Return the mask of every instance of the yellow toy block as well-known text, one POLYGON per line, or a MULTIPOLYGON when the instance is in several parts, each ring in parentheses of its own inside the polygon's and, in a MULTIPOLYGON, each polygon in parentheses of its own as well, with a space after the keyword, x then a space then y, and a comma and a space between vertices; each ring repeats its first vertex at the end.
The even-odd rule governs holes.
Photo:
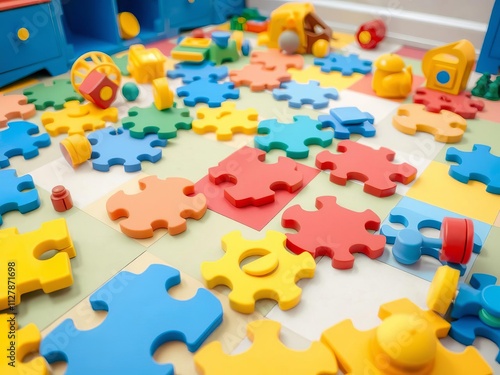
POLYGON ((80 165, 91 158, 92 148, 90 142, 84 135, 78 134, 74 134, 64 139, 60 142, 60 148, 63 155, 67 162, 74 168, 80 165))
POLYGON ((492 375, 492 369, 475 348, 469 346, 461 353, 451 352, 442 345, 439 339, 447 336, 450 327, 449 323, 433 311, 424 311, 407 299, 400 299, 380 306, 379 316, 383 321, 378 327, 368 331, 359 331, 355 328, 350 320, 346 320, 324 331, 321 338, 322 342, 330 347, 336 355, 341 370, 348 375, 403 375, 407 374, 420 375, 441 375, 445 374, 464 375, 492 375))
POLYGON ((274 231, 268 231, 265 238, 260 240, 245 240, 240 231, 234 231, 222 237, 222 247, 226 254, 216 262, 204 262, 201 266, 201 273, 209 289, 219 285, 225 285, 232 289, 229 298, 231 308, 242 313, 252 313, 255 308, 255 301, 267 298, 277 301, 279 306, 283 310, 289 310, 299 303, 301 295, 301 289, 295 284, 300 278, 313 278, 316 265, 312 256, 306 252, 299 255, 295 255, 287 251, 285 246, 286 238, 285 234, 274 231), (257 260, 244 265, 240 269, 240 265, 247 257, 260 256, 257 260))
POLYGON ((167 78, 163 76, 162 78, 158 78, 152 81, 153 94, 155 107, 159 110, 167 109, 172 107, 174 103, 174 95, 172 90, 170 90, 167 78))
POLYGON ((0 310, 18 305, 21 301, 21 295, 41 288, 47 294, 68 287, 73 284, 73 278, 71 270, 70 259, 77 256, 64 218, 43 223, 39 229, 31 232, 20 234, 16 228, 8 228, 0 231, 0 282, 0 310), (55 250, 59 251, 49 259, 40 259, 46 252, 55 250))
POLYGON ((0 350, 2 354, 0 357, 0 374, 5 375, 48 375, 49 373, 47 364, 43 357, 38 356, 28 361, 24 361, 28 354, 38 352, 41 339, 41 335, 37 327, 33 324, 29 324, 19 330, 15 314, 0 314, 0 350))
POLYGON ((106 121, 114 122, 118 122, 118 108, 112 107, 102 109, 91 103, 80 104, 78 101, 69 101, 64 104, 64 109, 56 112, 44 112, 41 118, 42 123, 50 136, 56 136, 60 134, 66 133, 70 136, 76 134, 84 135, 85 131, 92 131, 104 128, 106 121))
POLYGON ((212 43, 211 38, 203 38, 185 37, 171 52, 171 58, 182 61, 201 62, 208 58, 209 50, 212 43))
POLYGON ((184 47, 199 48, 206 48, 210 47, 211 43, 211 39, 209 38, 203 38, 185 37, 179 44, 179 45, 184 47))
POLYGON ((473 66, 475 62, 475 51, 472 43, 464 39, 459 41, 429 50, 425 55, 422 61, 422 71, 427 80, 426 85, 427 88, 456 95, 465 89, 473 66))
POLYGON ((155 79, 165 77, 166 73, 165 63, 167 59, 158 48, 150 48, 146 49, 143 45, 137 45, 132 45, 129 50, 128 71, 137 83, 150 83, 155 79))
POLYGON ((253 344, 249 350, 237 355, 228 355, 224 353, 220 342, 212 342, 198 351, 194 357, 197 373, 205 375, 231 375, 235 374, 242 375, 275 375, 279 374, 296 375, 334 375, 338 373, 337 363, 335 357, 325 345, 317 341, 313 342, 307 350, 302 351, 292 350, 286 347, 279 339, 279 335, 281 327, 280 323, 269 320, 259 320, 247 324, 247 334, 253 344))
POLYGON ((193 121, 192 126, 193 131, 198 134, 202 134, 215 131, 217 140, 223 141, 232 139, 234 133, 242 133, 250 135, 257 133, 258 121, 258 112, 252 108, 241 110, 236 110, 236 104, 231 102, 223 102, 221 107, 217 108, 201 107, 197 112, 197 119, 193 121))

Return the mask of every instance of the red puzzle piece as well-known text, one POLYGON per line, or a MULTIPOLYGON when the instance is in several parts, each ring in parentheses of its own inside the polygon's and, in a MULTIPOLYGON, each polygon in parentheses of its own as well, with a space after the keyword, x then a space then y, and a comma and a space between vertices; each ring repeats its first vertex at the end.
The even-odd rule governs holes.
POLYGON ((424 104, 429 112, 440 112, 440 110, 447 110, 455 113, 466 119, 473 119, 478 111, 482 111, 484 107, 484 102, 480 100, 471 99, 471 94, 468 92, 463 92, 457 95, 454 95, 426 88, 418 88, 413 98, 414 103, 424 104))
POLYGON ((358 180, 364 182, 364 190, 365 192, 378 197, 385 197, 394 194, 396 190, 396 185, 394 181, 407 184, 414 180, 417 172, 416 168, 407 163, 397 164, 392 164, 396 153, 391 150, 383 147, 377 150, 357 142, 346 140, 338 143, 337 147, 337 151, 343 154, 333 154, 326 150, 318 154, 316 160, 316 166, 321 169, 331 169, 330 181, 340 185, 346 185, 347 180, 352 179, 358 180))
POLYGON ((248 147, 243 147, 219 163, 217 167, 213 167, 209 169, 209 178, 212 183, 217 184, 227 181, 234 183, 235 185, 225 189, 224 194, 225 198, 232 204, 237 207, 244 207, 249 205, 260 206, 274 202, 275 190, 286 190, 291 193, 299 189, 303 184, 303 174, 297 170, 297 163, 291 159, 281 156, 276 164, 268 164, 264 163, 266 154, 264 151, 248 147))
POLYGON ((0 129, 6 126, 8 120, 16 118, 28 119, 29 118, 35 116, 36 112, 35 105, 33 104, 27 104, 27 97, 23 95, 4 95, 0 93, 0 129))
POLYGON ((153 236, 154 230, 161 228, 168 228, 168 231, 172 236, 186 231, 186 218, 200 219, 205 213, 207 208, 206 197, 202 194, 187 196, 194 193, 194 184, 185 178, 166 178, 164 181, 153 175, 139 180, 140 193, 133 195, 126 194, 121 190, 109 198, 106 204, 106 209, 111 220, 116 220, 122 217, 128 217, 120 222, 120 227, 123 233, 132 238, 148 238, 153 236))
POLYGON ((269 69, 282 68, 286 69, 291 68, 302 69, 304 64, 304 59, 302 55, 298 54, 291 54, 291 55, 283 53, 278 49, 270 49, 262 51, 256 51, 252 52, 250 62, 252 64, 262 64, 265 69, 269 69))
POLYGON ((282 82, 286 82, 291 80, 291 76, 285 68, 265 69, 262 64, 256 64, 252 65, 246 65, 240 70, 234 70, 229 72, 230 80, 237 86, 249 86, 251 90, 255 92, 267 89, 271 90, 272 89, 279 88, 282 82))
POLYGON ((307 251, 315 258, 321 256, 326 255, 332 258, 332 266, 337 269, 349 269, 353 267, 354 261, 353 253, 362 253, 372 259, 379 257, 383 254, 386 241, 385 236, 370 233, 366 230, 378 230, 380 225, 380 219, 371 209, 363 212, 355 212, 338 205, 334 196, 323 196, 316 199, 316 205, 317 211, 305 211, 298 204, 289 208, 282 214, 282 227, 296 229, 299 233, 288 233, 286 246, 292 251, 297 254, 307 251))

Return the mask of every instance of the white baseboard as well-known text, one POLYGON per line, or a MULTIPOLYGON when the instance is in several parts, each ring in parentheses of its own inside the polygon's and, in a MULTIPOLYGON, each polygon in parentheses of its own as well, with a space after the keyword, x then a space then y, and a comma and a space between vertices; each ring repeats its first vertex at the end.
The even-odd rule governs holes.
MULTIPOLYGON (((494 0, 456 0, 450 1, 432 0, 415 2, 411 0, 365 0, 349 1, 327 0, 310 1, 314 4, 317 13, 334 31, 354 33, 362 23, 378 18, 383 19, 386 23, 388 31, 386 36, 388 40, 407 45, 427 49, 449 43, 461 39, 468 39, 475 47, 477 52, 479 53, 487 27, 494 0), (468 19, 464 19, 464 15, 468 15, 468 19), (453 18, 453 14, 460 16, 453 18), (452 5, 453 9, 446 8, 452 5)), ((266 15, 279 6, 289 1, 281 0, 247 0, 247 7, 257 7, 262 13, 266 15)))

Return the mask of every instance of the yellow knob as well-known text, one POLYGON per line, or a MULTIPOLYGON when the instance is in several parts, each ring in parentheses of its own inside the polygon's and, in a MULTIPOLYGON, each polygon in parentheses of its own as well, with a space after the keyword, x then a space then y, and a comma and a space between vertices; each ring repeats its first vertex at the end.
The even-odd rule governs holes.
POLYGON ((25 28, 20 28, 17 33, 19 40, 24 41, 28 40, 30 35, 29 31, 25 28))

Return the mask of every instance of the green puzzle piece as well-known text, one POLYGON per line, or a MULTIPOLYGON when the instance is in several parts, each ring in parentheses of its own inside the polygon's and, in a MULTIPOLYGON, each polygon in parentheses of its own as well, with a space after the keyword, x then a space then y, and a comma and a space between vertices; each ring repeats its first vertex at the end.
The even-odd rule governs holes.
POLYGON ((127 67, 128 63, 128 54, 125 54, 119 57, 113 56, 112 59, 116 65, 117 65, 120 70, 122 75, 125 76, 130 76, 130 72, 129 72, 127 67))
POLYGON ((28 103, 34 103, 36 110, 43 110, 51 106, 58 110, 63 109, 65 102, 75 100, 83 102, 84 98, 74 90, 69 79, 55 79, 52 85, 47 85, 43 83, 39 83, 24 90, 23 94, 27 96, 28 100, 28 103))
POLYGON ((143 139, 147 133, 157 133, 160 139, 176 138, 178 129, 190 130, 193 119, 190 116, 189 110, 185 108, 180 109, 176 107, 176 103, 174 103, 174 107, 160 111, 152 103, 150 107, 143 108, 137 107, 132 107, 128 113, 130 116, 122 119, 122 124, 124 128, 130 130, 130 135, 134 138, 143 139))

